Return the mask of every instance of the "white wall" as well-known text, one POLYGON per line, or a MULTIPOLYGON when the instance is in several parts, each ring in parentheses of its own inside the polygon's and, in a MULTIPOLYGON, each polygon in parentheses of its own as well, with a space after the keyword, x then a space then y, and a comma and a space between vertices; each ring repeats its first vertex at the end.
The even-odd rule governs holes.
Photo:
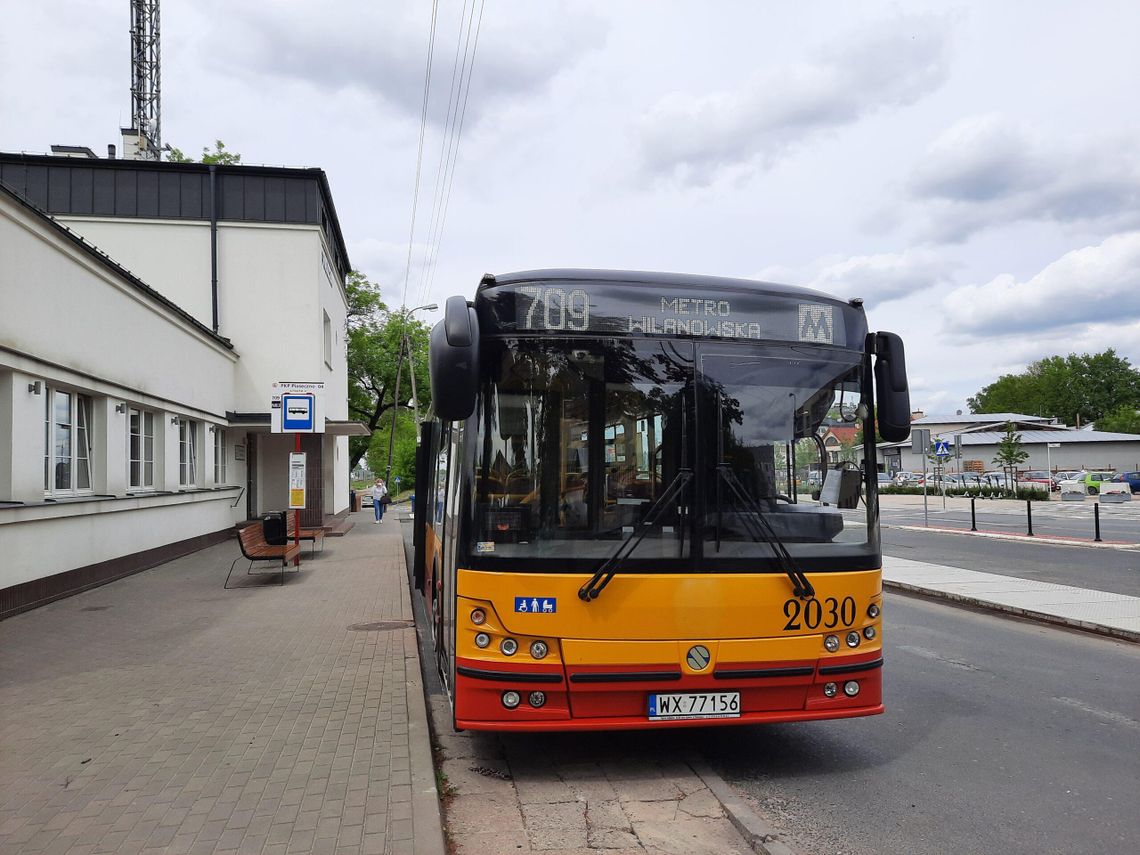
POLYGON ((0 538, 4 545, 4 561, 0 563, 0 588, 6 587, 228 528, 233 524, 230 506, 237 491, 188 493, 172 496, 157 495, 5 510, 0 516, 0 538))

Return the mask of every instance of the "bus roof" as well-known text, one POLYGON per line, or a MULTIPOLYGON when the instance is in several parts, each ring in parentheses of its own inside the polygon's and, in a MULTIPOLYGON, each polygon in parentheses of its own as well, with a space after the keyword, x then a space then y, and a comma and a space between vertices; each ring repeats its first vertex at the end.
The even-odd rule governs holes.
POLYGON ((484 274, 476 293, 501 285, 511 285, 533 281, 594 281, 614 284, 643 285, 677 287, 696 286, 711 289, 790 297, 809 297, 822 300, 845 302, 855 305, 860 302, 857 298, 849 300, 816 290, 802 287, 741 278, 664 272, 600 269, 552 268, 497 274, 484 274))

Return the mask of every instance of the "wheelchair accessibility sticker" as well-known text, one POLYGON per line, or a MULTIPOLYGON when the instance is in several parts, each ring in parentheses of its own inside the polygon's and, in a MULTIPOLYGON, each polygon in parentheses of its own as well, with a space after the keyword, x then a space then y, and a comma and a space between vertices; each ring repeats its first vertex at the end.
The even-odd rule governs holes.
POLYGON ((538 597, 514 597, 514 612, 519 613, 556 613, 557 609, 556 598, 550 597, 536 598, 538 597))

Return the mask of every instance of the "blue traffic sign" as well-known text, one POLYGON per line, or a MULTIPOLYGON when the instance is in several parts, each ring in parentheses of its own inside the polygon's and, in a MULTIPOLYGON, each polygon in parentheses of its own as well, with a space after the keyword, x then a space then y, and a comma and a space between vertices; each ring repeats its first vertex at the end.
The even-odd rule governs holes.
POLYGON ((936 440, 934 443, 934 455, 938 457, 950 457, 951 453, 948 440, 936 440))
POLYGON ((312 395, 291 395, 287 394, 282 396, 282 430, 286 432, 313 432, 315 412, 314 399, 312 395))

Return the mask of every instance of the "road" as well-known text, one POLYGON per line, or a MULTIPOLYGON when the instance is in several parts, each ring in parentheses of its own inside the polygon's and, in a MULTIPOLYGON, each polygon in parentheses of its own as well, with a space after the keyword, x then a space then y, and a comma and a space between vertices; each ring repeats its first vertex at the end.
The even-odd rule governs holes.
POLYGON ((884 555, 1108 592, 1140 597, 1140 550, 1100 549, 1050 545, 1046 542, 1012 541, 889 528, 882 528, 882 539, 884 555))
POLYGON ((1140 832, 1136 785, 1140 777, 1140 647, 1004 619, 891 594, 886 607, 887 714, 867 719, 706 732, 696 737, 713 766, 808 853, 910 853, 1097 853, 1135 851, 1140 832))

